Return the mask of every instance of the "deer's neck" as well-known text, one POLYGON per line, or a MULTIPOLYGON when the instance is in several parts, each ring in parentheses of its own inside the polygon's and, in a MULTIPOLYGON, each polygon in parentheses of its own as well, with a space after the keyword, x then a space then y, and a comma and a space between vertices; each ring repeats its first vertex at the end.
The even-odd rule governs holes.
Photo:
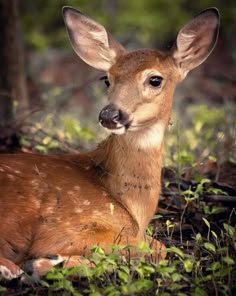
POLYGON ((110 194, 126 208, 136 221, 139 226, 139 234, 141 235, 145 230, 156 209, 160 188, 160 182, 162 159, 163 142, 164 130, 156 127, 155 130, 148 130, 147 134, 129 133, 120 136, 112 135, 106 140, 94 151, 92 156, 101 169, 102 179, 103 184, 107 189, 110 194))

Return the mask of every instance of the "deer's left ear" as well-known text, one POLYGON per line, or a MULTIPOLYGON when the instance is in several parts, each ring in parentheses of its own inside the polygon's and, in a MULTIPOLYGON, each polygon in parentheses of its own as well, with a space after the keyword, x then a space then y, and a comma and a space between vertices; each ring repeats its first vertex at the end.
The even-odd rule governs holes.
POLYGON ((206 60, 214 48, 218 38, 219 26, 219 11, 215 8, 209 8, 198 15, 185 25, 179 32, 177 36, 176 42, 172 50, 172 55, 178 66, 182 79, 186 76, 188 72, 199 65, 206 60))

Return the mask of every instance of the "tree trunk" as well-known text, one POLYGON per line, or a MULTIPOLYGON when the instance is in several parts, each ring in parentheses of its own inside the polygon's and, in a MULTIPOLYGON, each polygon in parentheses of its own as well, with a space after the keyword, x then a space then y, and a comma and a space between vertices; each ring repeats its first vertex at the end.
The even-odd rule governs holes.
POLYGON ((24 67, 23 48, 22 48, 19 36, 19 31, 18 4, 18 0, 0 0, 0 77, 0 145, 15 145, 16 141, 11 141, 12 136, 15 140, 16 131, 14 131, 14 111, 13 104, 16 99, 19 107, 27 107, 27 94, 24 73, 24 67))

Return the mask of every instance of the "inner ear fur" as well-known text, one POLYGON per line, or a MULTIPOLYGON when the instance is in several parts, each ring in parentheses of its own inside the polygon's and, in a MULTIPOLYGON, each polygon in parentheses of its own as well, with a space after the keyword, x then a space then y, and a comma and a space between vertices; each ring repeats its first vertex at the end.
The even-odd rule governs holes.
POLYGON ((115 40, 110 33, 108 33, 104 27, 100 24, 85 15, 78 10, 67 6, 63 8, 63 16, 64 20, 72 46, 75 51, 82 60, 91 66, 100 70, 108 71, 115 62, 119 55, 126 51, 125 50, 120 43, 115 40))
POLYGON ((209 8, 202 12, 185 25, 179 32, 177 35, 176 42, 172 50, 172 55, 176 62, 181 72, 182 78, 184 78, 188 72, 199 65, 206 60, 214 48, 216 44, 218 38, 219 28, 219 11, 215 8, 209 8))

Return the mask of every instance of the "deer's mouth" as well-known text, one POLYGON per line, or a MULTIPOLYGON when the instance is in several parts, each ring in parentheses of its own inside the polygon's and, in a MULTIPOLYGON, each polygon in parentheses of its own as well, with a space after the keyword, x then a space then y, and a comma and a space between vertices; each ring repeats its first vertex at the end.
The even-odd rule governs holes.
POLYGON ((104 126, 100 121, 100 125, 105 128, 105 129, 111 133, 119 135, 124 134, 126 133, 131 125, 132 121, 128 121, 128 122, 124 124, 120 124, 118 123, 116 127, 111 127, 113 128, 109 127, 111 128, 104 126))

